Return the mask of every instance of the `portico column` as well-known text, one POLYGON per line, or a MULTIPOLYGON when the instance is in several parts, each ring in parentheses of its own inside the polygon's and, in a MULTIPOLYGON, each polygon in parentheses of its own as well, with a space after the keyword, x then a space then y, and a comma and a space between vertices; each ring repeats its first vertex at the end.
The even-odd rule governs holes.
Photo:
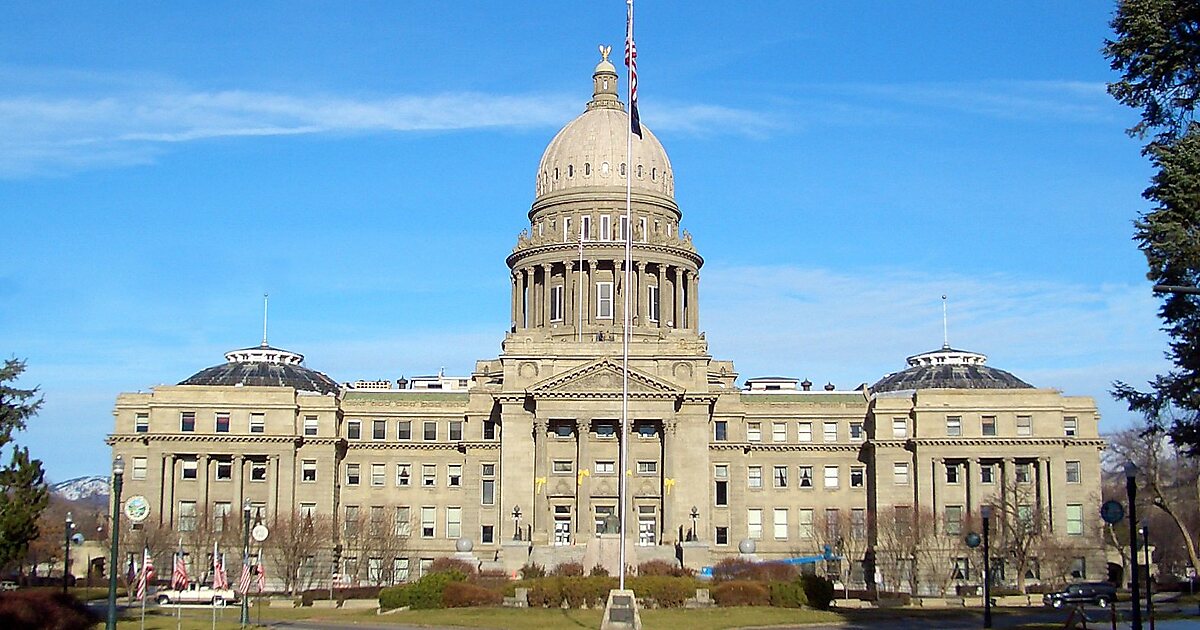
POLYGON ((633 284, 631 296, 631 320, 634 326, 640 325, 644 316, 644 312, 641 306, 643 301, 642 292, 642 279, 641 275, 642 269, 642 263, 638 261, 633 261, 633 272, 631 276, 633 284))
POLYGON ((664 489, 662 493, 660 534, 658 538, 660 543, 664 542, 665 532, 670 531, 678 534, 678 528, 676 523, 668 523, 668 517, 672 518, 677 516, 675 493, 673 488, 668 492, 666 486, 666 479, 671 478, 676 483, 681 482, 688 483, 692 480, 681 480, 678 474, 679 470, 673 470, 674 456, 679 448, 676 438, 677 420, 673 418, 667 418, 662 421, 660 433, 660 486, 664 489))
POLYGON ((542 310, 541 325, 548 328, 550 327, 551 302, 551 285, 552 277, 550 264, 541 264, 542 272, 542 310))
POLYGON ((680 266, 675 267, 674 291, 675 297, 673 307, 675 316, 674 320, 675 328, 680 329, 685 329, 684 305, 683 294, 684 296, 683 274, 683 270, 680 266))
POLYGON ((613 260, 612 263, 614 272, 612 297, 613 299, 613 306, 612 310, 614 318, 614 325, 619 325, 623 323, 624 311, 624 292, 629 289, 624 284, 624 260, 613 260))
POLYGON ((657 327, 664 327, 667 316, 664 308, 665 302, 664 294, 665 284, 665 273, 664 269, 665 265, 660 262, 656 266, 657 292, 657 298, 655 307, 658 312, 658 316, 657 327))
POLYGON ((590 419, 580 418, 576 420, 577 453, 575 470, 576 478, 575 501, 575 526, 574 530, 576 534, 572 539, 575 544, 579 544, 579 533, 585 531, 582 527, 586 515, 590 514, 590 505, 588 488, 590 488, 589 477, 583 475, 583 471, 590 471, 590 457, 588 448, 590 439, 590 419))
POLYGON ((565 264, 564 283, 563 298, 564 303, 563 306, 564 324, 573 327, 577 326, 577 320, 575 314, 577 300, 574 293, 575 289, 575 261, 567 261, 565 264))
POLYGON ((598 280, 598 267, 599 261, 595 259, 591 259, 587 261, 588 265, 588 284, 585 292, 586 300, 585 322, 593 324, 597 324, 596 313, 596 284, 598 280))
MULTIPOLYGON (((529 516, 534 534, 542 541, 541 534, 546 530, 547 516, 549 509, 546 494, 546 488, 549 478, 548 424, 545 419, 535 419, 533 424, 534 438, 534 505, 529 516)), ((529 542, 533 542, 533 536, 529 542)))
POLYGON ((698 293, 699 275, 698 271, 690 272, 690 295, 689 306, 691 310, 691 316, 689 319, 689 323, 692 329, 699 333, 699 320, 698 316, 699 312, 699 300, 698 293))
POLYGON ((209 469, 210 459, 207 454, 202 454, 198 456, 197 466, 199 475, 203 475, 201 483, 202 484, 201 495, 201 506, 198 511, 202 514, 206 513, 209 503, 209 485, 210 473, 209 469))
POLYGON ((239 511, 245 503, 245 456, 238 454, 233 457, 233 464, 235 477, 234 481, 237 489, 237 504, 239 511))
POLYGON ((1050 475, 1050 458, 1039 458, 1036 462, 1037 467, 1038 487, 1038 501, 1041 509, 1045 511, 1045 519, 1048 524, 1050 532, 1054 533, 1054 517, 1053 506, 1051 498, 1052 489, 1050 475))
POLYGON ((944 470, 944 460, 940 458, 931 458, 931 478, 930 482, 931 492, 931 509, 934 515, 935 521, 935 528, 940 528, 944 534, 945 522, 944 516, 939 508, 939 502, 942 498, 939 482, 939 469, 944 470))

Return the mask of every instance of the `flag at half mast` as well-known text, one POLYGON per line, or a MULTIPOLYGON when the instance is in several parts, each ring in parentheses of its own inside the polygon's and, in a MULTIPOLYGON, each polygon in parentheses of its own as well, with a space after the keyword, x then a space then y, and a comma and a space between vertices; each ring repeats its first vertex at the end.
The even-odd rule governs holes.
POLYGON ((627 33, 625 53, 625 63, 628 69, 629 79, 630 127, 632 133, 642 139, 642 133, 638 108, 637 93, 637 70, 636 66, 637 54, 633 36, 633 0, 627 0, 628 9, 627 20, 627 33))

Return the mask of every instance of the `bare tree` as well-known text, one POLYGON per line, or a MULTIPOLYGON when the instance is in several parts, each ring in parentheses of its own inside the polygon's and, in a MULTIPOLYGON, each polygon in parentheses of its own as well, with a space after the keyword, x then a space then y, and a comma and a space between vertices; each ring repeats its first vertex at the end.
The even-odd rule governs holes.
POLYGON ((1042 546, 1044 536, 1048 530, 1047 515, 1039 503, 1035 483, 1023 482, 1004 474, 999 479, 1000 491, 991 498, 992 503, 994 530, 990 547, 1004 558, 1005 566, 1014 570, 1009 579, 1014 581, 1019 592, 1026 594, 1026 578, 1037 565, 1038 552, 1042 546))
POLYGON ((394 575, 394 559, 401 556, 408 548, 411 529, 411 515, 407 508, 390 505, 372 506, 366 514, 359 514, 357 518, 349 518, 344 522, 343 541, 346 556, 356 557, 355 575, 349 576, 353 581, 378 586, 396 583, 398 576, 394 575))
POLYGON ((295 596, 301 591, 314 587, 324 573, 319 569, 323 555, 332 545, 335 540, 332 517, 324 514, 301 514, 297 512, 286 515, 280 513, 262 551, 290 594, 295 596))
POLYGON ((1071 580, 1083 576, 1071 575, 1076 566, 1077 558, 1085 555, 1086 549, 1080 541, 1072 540, 1066 537, 1046 535, 1042 537, 1038 555, 1040 562, 1040 574, 1042 581, 1057 585, 1061 585, 1071 580))
POLYGON ((916 515, 911 507, 894 506, 876 514, 876 565, 882 575, 884 590, 895 592, 906 591, 915 595, 918 591, 918 573, 916 566, 919 550, 920 540, 916 533, 916 515))
POLYGON ((179 522, 179 538, 190 557, 195 581, 206 582, 211 581, 212 557, 214 546, 220 551, 233 549, 238 552, 232 556, 240 558, 241 550, 238 519, 227 512, 202 509, 186 522, 179 522))
POLYGON ((916 563, 917 581, 931 591, 946 594, 954 582, 967 579, 966 569, 958 565, 958 558, 969 558, 968 549, 962 541, 969 525, 962 520, 948 520, 946 515, 933 512, 931 508, 922 508, 915 517, 916 563))

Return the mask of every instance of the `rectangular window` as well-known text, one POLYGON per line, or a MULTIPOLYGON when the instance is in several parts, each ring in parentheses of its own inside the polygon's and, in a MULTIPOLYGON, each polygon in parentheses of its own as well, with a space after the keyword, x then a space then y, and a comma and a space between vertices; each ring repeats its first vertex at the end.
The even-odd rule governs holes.
POLYGON ((437 423, 434 421, 428 421, 423 423, 423 440, 428 441, 437 441, 437 423))
POLYGON ((449 441, 463 441, 463 421, 450 421, 449 426, 449 441))
POLYGON ((774 538, 777 540, 786 540, 788 537, 788 510, 785 508, 775 508, 773 511, 774 538))
POLYGON ((825 422, 823 425, 823 440, 827 443, 833 443, 838 441, 838 422, 825 422))
POLYGON ((798 467, 798 486, 801 488, 813 488, 813 469, 811 465, 802 465, 798 467))
MULTIPOLYGON (((213 532, 223 532, 227 524, 231 523, 232 513, 232 502, 215 502, 213 506, 213 532)), ((315 504, 301 504, 301 509, 300 513, 302 517, 311 517, 315 510, 315 504), (306 513, 304 507, 311 506, 312 510, 306 513)))
POLYGON ((553 285, 550 290, 550 319, 553 323, 562 321, 564 317, 563 313, 564 299, 564 289, 563 285, 553 285))
POLYGON ((812 539, 815 533, 814 526, 814 511, 810 508, 802 508, 798 510, 798 536, 802 539, 812 539))
POLYGON ((826 539, 836 541, 841 535, 840 509, 836 508, 827 508, 825 511, 825 529, 826 539))
POLYGON ((371 486, 376 487, 381 487, 385 485, 386 475, 386 465, 382 463, 371 463, 371 486))
POLYGON ((897 417, 892 419, 893 433, 893 438, 898 439, 906 438, 908 433, 907 426, 907 418, 897 417))
POLYGON ((782 443, 787 441, 786 422, 774 422, 772 425, 772 441, 778 443, 782 443))
POLYGON ((347 463, 346 468, 346 484, 350 486, 355 486, 359 485, 361 475, 360 464, 356 463, 347 463))
POLYGON ((961 416, 947 416, 946 421, 946 431, 948 436, 955 437, 962 435, 962 421, 961 416))
POLYGON ((137 413, 135 421, 135 431, 138 433, 147 433, 149 430, 149 413, 137 413))
POLYGON ((748 538, 752 540, 760 540, 762 537, 762 510, 757 508, 750 508, 747 513, 748 517, 747 521, 748 527, 748 538))
POLYGON ((995 468, 994 464, 980 464, 980 480, 982 484, 993 484, 995 479, 995 468))
POLYGON ((461 487, 462 483, 462 464, 447 464, 448 487, 461 487))
POLYGON ((317 460, 302 460, 302 469, 301 482, 317 482, 317 460))
POLYGON ((1077 484, 1081 483, 1081 469, 1079 461, 1066 461, 1066 482, 1072 484, 1077 484))
POLYGON ((752 422, 747 424, 746 434, 747 432, 747 441, 752 442, 760 442, 762 438, 762 434, 761 423, 757 422, 752 422))
POLYGON ((778 466, 773 466, 773 486, 776 488, 788 488, 788 466, 784 465, 780 465, 778 466))
POLYGON ((660 291, 658 286, 650 284, 647 288, 647 317, 650 322, 658 323, 660 315, 660 291))
POLYGON ((629 224, 628 217, 624 215, 620 215, 619 222, 620 238, 623 242, 629 239, 629 224))
POLYGON ((407 557, 397 557, 393 559, 393 583, 403 583, 409 581, 410 571, 410 559, 407 557))
POLYGON ((729 545, 729 528, 726 526, 717 526, 715 529, 715 545, 729 545))
POLYGON ((898 485, 907 485, 909 482, 909 464, 906 462, 894 462, 894 483, 898 485))
POLYGON ((1032 417, 1027 415, 1018 415, 1016 419, 1016 432, 1018 436, 1028 436, 1032 435, 1032 417))
POLYGON ((1074 437, 1077 435, 1078 427, 1078 422, 1076 417, 1064 417, 1063 421, 1064 435, 1068 437, 1074 437))
POLYGON ((303 427, 303 436, 314 436, 318 435, 318 416, 310 415, 305 416, 303 427))
POLYGON ((497 422, 490 420, 485 420, 483 423, 483 440, 495 440, 497 435, 496 429, 497 427, 497 422))
POLYGON ((599 505, 594 507, 594 531, 599 534, 604 533, 617 533, 616 530, 609 532, 607 526, 607 521, 609 516, 615 516, 615 506, 609 505, 605 506, 599 505))
POLYGON ((714 441, 727 441, 728 437, 728 430, 727 421, 714 421, 714 441))
POLYGON ((850 440, 856 442, 860 442, 864 440, 863 426, 863 422, 851 422, 849 426, 850 428, 850 440))
POLYGON ((713 469, 713 473, 715 485, 715 494, 714 498, 716 506, 728 506, 728 464, 716 464, 713 469))
POLYGON ((422 464, 422 487, 436 487, 436 464, 422 464))
POLYGON ((408 487, 411 483, 412 465, 409 463, 398 463, 396 466, 396 485, 399 487, 408 487))
POLYGON ((1031 482, 1031 465, 1027 462, 1021 462, 1016 464, 1015 473, 1016 482, 1026 484, 1031 482))
POLYGON ((812 423, 808 422, 802 422, 798 424, 798 441, 805 443, 812 441, 812 423))
POLYGON ((195 432, 195 412, 181 412, 180 417, 180 430, 183 432, 195 432))
POLYGON ((853 540, 862 540, 866 539, 867 532, 866 511, 864 508, 855 508, 851 509, 850 538, 853 540))
POLYGON ((835 489, 839 487, 839 467, 835 465, 830 465, 824 467, 824 487, 828 489, 835 489))
POLYGON ((997 436, 996 421, 996 416, 981 416, 981 432, 983 436, 997 436))
POLYGON ((596 436, 602 438, 614 438, 616 435, 616 421, 608 420, 600 420, 593 423, 592 429, 596 436))
POLYGON ((397 422, 397 440, 406 441, 412 439, 412 422, 409 420, 402 420, 397 422))
POLYGON ((215 433, 228 433, 230 429, 230 414, 226 412, 220 412, 215 415, 215 433))
POLYGON ((361 437, 361 422, 358 420, 347 420, 347 439, 354 440, 359 440, 361 437))
POLYGON ((946 463, 945 468, 946 484, 959 484, 959 465, 956 463, 946 463))
POLYGON ((657 474, 658 470, 658 461, 637 461, 637 474, 648 475, 657 474))
POLYGON ((963 513, 962 506, 956 505, 947 505, 945 508, 945 533, 951 535, 957 535, 961 533, 962 525, 962 519, 963 513))
POLYGON ((582 240, 586 241, 591 239, 591 215, 585 215, 581 217, 580 233, 582 240))
POLYGON ((132 460, 132 465, 131 478, 137 480, 146 479, 147 475, 147 457, 134 457, 132 460))
POLYGON ((570 241, 573 239, 574 235, 572 231, 572 217, 565 217, 563 220, 563 237, 564 241, 570 241))
POLYGON ((612 461, 596 461, 594 467, 594 472, 597 474, 615 474, 615 463, 612 461))
POLYGON ((643 243, 647 242, 647 221, 645 217, 639 218, 640 239, 643 243))
POLYGON ((748 466, 748 487, 752 489, 757 489, 762 487, 762 466, 748 466))
POLYGON ((182 532, 187 532, 194 531, 196 527, 196 501, 180 501, 179 504, 178 530, 182 532))
POLYGON ((855 488, 862 488, 865 484, 865 466, 854 465, 850 469, 850 487, 855 488))
POLYGON ((265 414, 261 413, 251 413, 249 420, 249 433, 265 433, 265 414))
POLYGON ((184 459, 182 461, 181 478, 185 480, 195 480, 198 476, 198 461, 195 459, 184 459))
POLYGON ((372 440, 386 440, 386 421, 382 420, 372 420, 372 440))
POLYGON ((411 533, 411 510, 409 506, 397 506, 395 512, 393 527, 393 535, 401 537, 408 537, 411 533))
POLYGON ((454 539, 461 537, 462 531, 462 507, 451 506, 446 508, 446 534, 447 538, 454 539))
POLYGON ((608 215, 600 215, 600 229, 599 240, 610 240, 612 235, 611 232, 611 217, 608 215))
POLYGON ((489 506, 495 504, 495 464, 482 464, 481 504, 489 506))
POLYGON ((257 481, 262 482, 267 480, 267 462, 264 460, 251 460, 251 481, 257 481))
POLYGON ((552 464, 552 471, 556 474, 569 474, 573 472, 573 462, 569 460, 555 460, 552 464))
POLYGON ((613 282, 596 282, 597 302, 596 318, 600 319, 613 319, 613 282))
POLYGON ((421 508, 421 534, 423 538, 434 538, 436 531, 436 508, 431 506, 426 506, 421 508))
POLYGON ((1067 523, 1067 528, 1066 533, 1069 535, 1083 535, 1083 506, 1080 504, 1068 504, 1066 509, 1067 523))

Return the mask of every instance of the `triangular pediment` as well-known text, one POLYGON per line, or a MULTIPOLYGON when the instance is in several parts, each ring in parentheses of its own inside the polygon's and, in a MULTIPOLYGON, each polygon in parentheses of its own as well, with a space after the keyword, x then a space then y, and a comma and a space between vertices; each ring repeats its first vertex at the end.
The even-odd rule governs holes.
MULTIPOLYGON (((622 370, 621 365, 608 358, 603 358, 551 377, 531 386, 528 391, 536 398, 589 397, 620 397, 622 393, 622 370)), ((632 398, 673 398, 683 394, 682 390, 673 384, 634 368, 629 368, 629 393, 632 398)))

